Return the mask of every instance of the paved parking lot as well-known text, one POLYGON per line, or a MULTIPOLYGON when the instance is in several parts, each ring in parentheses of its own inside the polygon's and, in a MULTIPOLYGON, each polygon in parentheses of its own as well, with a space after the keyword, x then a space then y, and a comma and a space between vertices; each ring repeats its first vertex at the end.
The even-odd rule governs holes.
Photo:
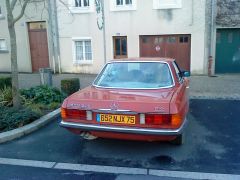
MULTIPOLYGON (((152 142, 142 142, 102 139, 98 139, 90 141, 86 141, 62 128, 58 126, 60 119, 58 119, 36 132, 23 138, 0 145, 0 158, 4 158, 41 161, 74 164, 80 164, 112 166, 119 166, 123 167, 178 171, 198 172, 226 174, 240 174, 240 155, 239 151, 240 147, 240 130, 239 121, 240 101, 220 100, 191 100, 190 107, 190 111, 188 116, 189 124, 186 130, 186 140, 184 145, 180 146, 176 146, 168 143, 152 142)), ((0 171, 5 168, 0 165, 0 171)))

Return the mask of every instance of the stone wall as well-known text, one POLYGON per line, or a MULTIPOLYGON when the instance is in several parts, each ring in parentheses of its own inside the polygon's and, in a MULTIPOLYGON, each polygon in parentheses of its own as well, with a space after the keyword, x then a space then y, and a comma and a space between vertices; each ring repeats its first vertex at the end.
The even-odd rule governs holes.
POLYGON ((217 10, 216 25, 220 26, 229 27, 235 27, 240 26, 240 0, 217 0, 217 10))

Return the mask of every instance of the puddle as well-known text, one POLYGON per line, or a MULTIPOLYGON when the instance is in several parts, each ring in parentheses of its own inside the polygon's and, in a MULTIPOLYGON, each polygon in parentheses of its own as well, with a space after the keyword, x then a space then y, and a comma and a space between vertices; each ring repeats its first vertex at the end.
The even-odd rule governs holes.
POLYGON ((156 164, 160 164, 165 165, 174 164, 176 162, 172 157, 165 155, 159 155, 161 156, 157 156, 153 157, 150 161, 152 162, 150 163, 156 164))

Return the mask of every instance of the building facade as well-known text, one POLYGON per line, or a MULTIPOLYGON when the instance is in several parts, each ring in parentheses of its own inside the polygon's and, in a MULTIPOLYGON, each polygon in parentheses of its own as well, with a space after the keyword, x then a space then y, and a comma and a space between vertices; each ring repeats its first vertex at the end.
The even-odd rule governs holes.
POLYGON ((207 62, 208 58, 206 28, 206 8, 205 10, 206 0, 195 1, 191 0, 147 0, 104 0, 104 21, 101 14, 96 12, 95 0, 64 0, 68 8, 62 3, 57 3, 58 9, 59 39, 60 43, 60 48, 61 66, 62 72, 87 73, 98 73, 106 61, 118 58, 145 57, 170 57, 175 58, 178 63, 183 69, 188 70, 195 74, 205 74, 207 71, 207 62), (101 30, 103 23, 106 27, 101 30), (107 54, 104 56, 104 49, 107 54))
MULTIPOLYGON (((17 46, 18 68, 19 72, 38 72, 39 68, 45 68, 49 67, 54 69, 56 65, 54 64, 53 57, 53 40, 51 35, 52 31, 49 25, 48 5, 46 1, 35 1, 28 4, 24 16, 20 20, 16 22, 15 27, 16 34, 17 40, 17 46)), ((10 41, 8 29, 7 18, 7 14, 6 10, 5 1, 0 1, 0 72, 11 72, 10 49, 10 41)), ((15 6, 13 13, 15 17, 20 14, 21 8, 21 4, 17 3, 15 6)))
POLYGON ((216 23, 215 30, 216 30, 215 53, 216 53, 215 60, 215 73, 240 73, 240 1, 238 0, 217 0, 216 23))
MULTIPOLYGON (((16 28, 18 48, 18 63, 20 72, 37 72, 39 68, 48 67, 52 68, 54 72, 73 73, 88 73, 97 74, 107 61, 114 59, 137 57, 168 57, 175 58, 182 69, 189 70, 194 74, 206 74, 207 70, 209 51, 209 31, 208 12, 207 3, 211 0, 201 0, 197 1, 191 0, 102 0, 53 0, 36 3, 32 3, 28 6, 24 17, 16 23, 16 28), (45 2, 53 2, 51 5, 45 2)), ((10 72, 10 50, 5 7, 3 0, 0 3, 0 27, 4 27, 0 30, 0 72, 10 72)), ((16 7, 16 13, 20 10, 16 7)))

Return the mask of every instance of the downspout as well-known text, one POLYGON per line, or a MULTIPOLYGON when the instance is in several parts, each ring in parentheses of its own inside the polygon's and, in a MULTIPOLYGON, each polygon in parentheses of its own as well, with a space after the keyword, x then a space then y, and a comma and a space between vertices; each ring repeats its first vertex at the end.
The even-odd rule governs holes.
POLYGON ((54 9, 53 7, 54 13, 54 19, 55 27, 54 25, 55 31, 55 36, 56 40, 55 38, 56 46, 56 56, 58 63, 58 70, 60 74, 62 72, 61 67, 61 63, 60 48, 59 38, 58 23, 57 9, 57 5, 56 0, 53 1, 54 5, 53 4, 54 9))
POLYGON ((215 19, 215 9, 214 7, 216 3, 214 2, 217 0, 211 0, 211 39, 210 52, 210 56, 213 56, 214 45, 214 41, 215 27, 215 23, 214 25, 215 19))
POLYGON ((49 22, 48 20, 49 25, 48 27, 50 31, 50 37, 51 35, 50 40, 52 41, 48 42, 51 44, 49 44, 50 46, 52 59, 52 63, 54 74, 56 73, 56 65, 54 55, 54 43, 53 30, 52 21, 53 23, 51 11, 52 11, 52 5, 50 0, 48 2, 48 14, 49 22))
POLYGON ((104 47, 104 63, 105 65, 107 61, 106 54, 106 36, 105 21, 105 11, 104 4, 104 0, 100 0, 102 1, 102 11, 103 25, 103 33, 104 47))
POLYGON ((208 75, 211 76, 214 74, 214 68, 212 67, 215 67, 215 56, 214 52, 215 52, 214 50, 216 41, 215 40, 215 14, 216 0, 211 0, 211 23, 210 40, 209 55, 208 64, 208 68, 209 70, 208 75))

